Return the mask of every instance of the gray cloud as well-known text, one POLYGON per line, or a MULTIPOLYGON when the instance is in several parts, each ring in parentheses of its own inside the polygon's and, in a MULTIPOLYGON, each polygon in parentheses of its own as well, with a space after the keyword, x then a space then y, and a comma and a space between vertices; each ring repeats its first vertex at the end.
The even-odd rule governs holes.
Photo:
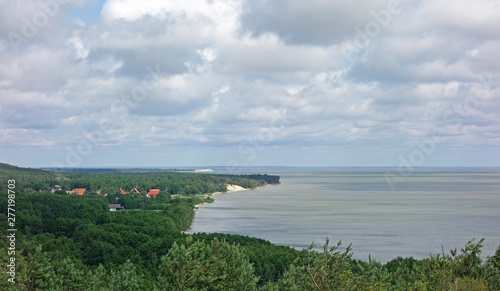
POLYGON ((356 33, 355 28, 364 26, 367 21, 371 20, 370 12, 386 8, 387 1, 351 1, 347 3, 343 1, 303 1, 297 0, 289 1, 281 0, 275 1, 263 0, 246 1, 245 12, 242 16, 242 33, 249 32, 254 35, 259 35, 265 33, 275 33, 287 43, 300 45, 304 44, 326 46, 340 43, 345 40, 353 38, 356 33))
MULTIPOLYGON (((76 151, 88 133, 98 133, 104 122, 111 125, 93 145, 91 154, 82 156, 82 165, 123 164, 125 159, 138 166, 142 162, 184 165, 194 163, 195 156, 201 163, 224 165, 232 159, 246 165, 267 164, 289 164, 291 157, 300 165, 395 165, 398 155, 411 152, 417 141, 430 137, 437 129, 447 140, 440 147, 460 154, 454 163, 450 156, 429 158, 428 165, 475 165, 471 150, 495 152, 494 148, 500 144, 499 60, 500 36, 497 26, 500 8, 496 1, 457 1, 445 11, 445 1, 401 1, 402 12, 396 15, 363 45, 356 44, 358 29, 363 31, 377 20, 373 13, 386 9, 391 1, 308 1, 214 1, 188 0, 181 2, 150 1, 143 5, 131 1, 108 0, 90 23, 73 16, 73 12, 94 4, 84 2, 63 6, 38 33, 17 49, 10 44, 9 33, 23 34, 23 17, 33 17, 44 1, 26 1, 26 5, 5 4, 0 13, 0 151, 9 152, 9 161, 18 164, 47 166, 48 161, 64 162, 68 146, 76 151), (51 157, 37 158, 35 152, 44 152, 51 157), (144 152, 161 157, 157 159, 148 158, 144 152), (23 155, 33 159, 24 161, 23 155)), ((478 157, 479 165, 492 165, 478 157)))

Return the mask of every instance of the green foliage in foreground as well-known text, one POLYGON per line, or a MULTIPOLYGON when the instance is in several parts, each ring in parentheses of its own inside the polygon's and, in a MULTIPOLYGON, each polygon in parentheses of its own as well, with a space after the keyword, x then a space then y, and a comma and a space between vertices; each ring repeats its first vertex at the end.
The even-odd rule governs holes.
POLYGON ((302 251, 279 279, 260 286, 253 265, 243 251, 246 247, 215 238, 209 242, 198 241, 188 237, 181 242, 173 244, 168 253, 162 256, 157 267, 157 275, 152 277, 130 258, 118 266, 111 268, 102 265, 91 267, 83 264, 78 259, 60 256, 57 252, 43 252, 42 247, 24 243, 23 248, 16 256, 16 284, 8 282, 9 275, 5 267, 8 261, 6 247, 0 248, 0 260, 2 271, 0 275, 0 290, 207 290, 406 290, 499 290, 500 272, 496 264, 499 258, 499 251, 485 263, 481 263, 476 251, 480 249, 481 242, 469 242, 460 254, 438 256, 420 260, 398 258, 384 265, 376 262, 352 261, 349 248, 342 252, 338 250, 340 243, 330 248, 328 239, 323 252, 319 253, 310 249, 302 251))
MULTIPOLYGON (((322 252, 313 251, 313 246, 306 250, 300 251, 284 246, 277 246, 260 239, 234 235, 214 234, 201 234, 189 235, 182 233, 189 225, 192 218, 194 205, 203 201, 200 197, 169 198, 158 195, 157 199, 150 199, 137 195, 130 195, 125 199, 132 210, 109 212, 107 199, 98 195, 74 196, 24 191, 16 194, 16 237, 15 254, 9 253, 11 247, 7 239, 0 240, 0 290, 230 290, 500 290, 500 248, 484 263, 480 257, 483 240, 472 240, 461 249, 419 260, 412 258, 397 258, 385 264, 374 261, 353 260, 350 246, 341 252, 339 243, 331 247, 328 239, 322 252), (15 255, 15 284, 8 281, 11 277, 9 264, 15 255)), ((45 183, 55 177, 42 171, 20 170, 13 168, 28 189, 34 183, 45 183)), ((0 198, 0 220, 7 221, 7 193, 3 192, 0 198)), ((8 234, 5 228, 0 228, 0 236, 5 238, 8 234)))
POLYGON ((208 243, 200 241, 193 242, 191 237, 188 237, 183 245, 174 244, 172 248, 167 255, 162 258, 160 268, 160 273, 157 280, 157 286, 162 290, 254 290, 258 279, 254 274, 253 267, 238 246, 230 244, 224 241, 220 241, 216 238, 208 243))

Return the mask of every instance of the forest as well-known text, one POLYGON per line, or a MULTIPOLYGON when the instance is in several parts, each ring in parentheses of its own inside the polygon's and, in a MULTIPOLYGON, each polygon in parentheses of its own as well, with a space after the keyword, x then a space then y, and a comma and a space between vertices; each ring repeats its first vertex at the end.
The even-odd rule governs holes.
POLYGON ((98 173, 72 172, 52 172, 0 164, 1 195, 0 200, 0 215, 5 226, 0 229, 0 234, 4 239, 0 240, 0 290, 500 290, 500 248, 483 261, 481 257, 482 239, 472 239, 460 250, 452 250, 420 259, 398 257, 384 264, 373 260, 364 261, 352 259, 353 249, 326 239, 322 253, 315 251, 312 244, 309 249, 298 250, 285 246, 278 246, 261 239, 235 235, 217 234, 188 234, 183 231, 188 229, 194 214, 195 205, 206 200, 204 194, 225 190, 225 184, 234 184, 249 188, 278 183, 280 177, 267 175, 221 175, 169 172, 131 173, 118 172, 98 173), (15 213, 15 247, 12 246, 8 223, 9 213, 15 213), (109 203, 125 204, 125 210, 109 211, 109 203), (72 188, 86 188, 85 195, 66 194, 72 188), (146 193, 152 188, 161 189, 156 197, 147 198, 146 193), (119 188, 129 191, 136 187, 139 193, 120 194, 119 188), (51 191, 54 185, 62 186, 60 190, 51 191), (12 263, 16 271, 12 275, 12 263))

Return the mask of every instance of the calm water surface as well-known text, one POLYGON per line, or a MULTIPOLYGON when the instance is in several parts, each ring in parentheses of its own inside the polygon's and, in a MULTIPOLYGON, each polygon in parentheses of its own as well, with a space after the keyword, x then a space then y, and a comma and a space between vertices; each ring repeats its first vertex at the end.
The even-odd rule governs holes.
POLYGON ((484 257, 492 255, 500 242, 500 169, 418 169, 410 176, 396 184, 392 192, 385 178, 387 172, 397 173, 397 169, 351 168, 254 168, 243 170, 249 173, 263 173, 280 175, 282 183, 257 190, 215 195, 216 202, 199 207, 189 233, 212 232, 244 235, 266 239, 276 244, 291 246, 300 249, 307 248, 314 240, 320 247, 328 236, 335 244, 339 239, 346 245, 352 243, 354 258, 366 260, 369 254, 377 260, 385 262, 397 256, 421 258, 441 252, 442 245, 447 253, 452 248, 461 248, 472 238, 486 238, 483 250, 484 257))

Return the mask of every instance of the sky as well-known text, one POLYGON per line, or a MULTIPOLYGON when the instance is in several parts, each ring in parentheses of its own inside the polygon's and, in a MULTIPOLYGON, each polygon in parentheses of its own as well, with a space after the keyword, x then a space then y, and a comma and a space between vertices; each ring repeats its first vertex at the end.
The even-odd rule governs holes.
POLYGON ((248 166, 378 166, 406 169, 417 167, 499 167, 500 163, 500 6, 499 0, 457 1, 443 0, 306 1, 292 0, 157 0, 143 1, 121 0, 17 0, 0 0, 0 162, 29 167, 54 167, 135 166, 139 167, 224 166, 231 169, 248 166))

